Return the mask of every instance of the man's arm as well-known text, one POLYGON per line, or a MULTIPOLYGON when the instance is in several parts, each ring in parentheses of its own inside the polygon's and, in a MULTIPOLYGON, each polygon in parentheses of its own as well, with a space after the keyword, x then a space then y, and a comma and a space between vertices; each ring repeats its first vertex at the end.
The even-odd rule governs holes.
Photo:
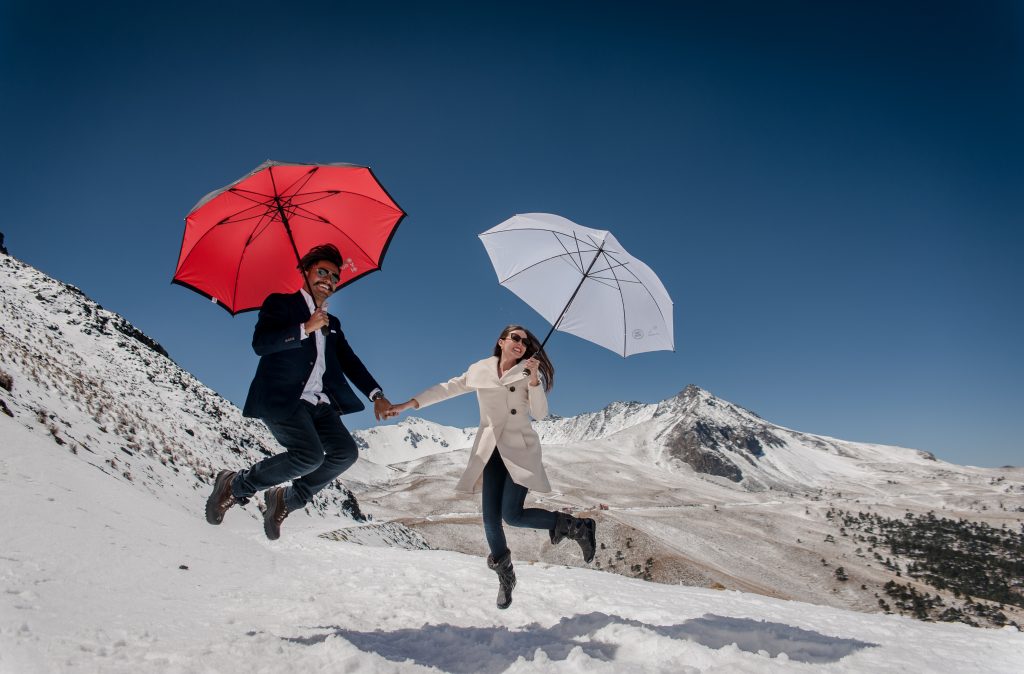
POLYGON ((355 353, 345 337, 343 332, 339 329, 336 336, 336 355, 345 375, 367 397, 377 389, 381 388, 355 353))
POLYGON ((263 356, 285 350, 299 348, 301 344, 302 333, 299 322, 295 322, 289 315, 287 304, 287 296, 279 295, 270 295, 260 309, 258 320, 254 330, 252 345, 257 355, 263 356))
POLYGON ((357 388, 373 402, 375 418, 379 421, 397 415, 391 411, 392 404, 383 394, 382 389, 352 349, 340 328, 337 334, 337 341, 336 354, 345 375, 355 384, 357 388))

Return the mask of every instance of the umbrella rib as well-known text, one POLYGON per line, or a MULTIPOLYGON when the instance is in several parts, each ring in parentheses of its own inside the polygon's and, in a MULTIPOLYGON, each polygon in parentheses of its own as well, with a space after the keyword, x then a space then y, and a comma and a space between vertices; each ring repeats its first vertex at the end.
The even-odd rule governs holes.
POLYGON ((586 272, 583 270, 582 253, 579 246, 580 241, 575 232, 573 232, 573 238, 579 259, 581 272, 586 276, 586 272))
POLYGON ((345 231, 327 220, 327 224, 328 224, 346 238, 366 259, 370 261, 373 266, 379 268, 380 260, 376 260, 368 253, 345 231))
MULTIPOLYGON (((498 282, 503 284, 515 277, 539 265, 552 260, 569 257, 571 259, 574 254, 569 252, 552 256, 538 261, 498 282)), ((576 270, 583 274, 583 272, 578 269, 573 265, 576 270)))
POLYGON ((295 179, 295 181, 290 185, 280 190, 277 190, 275 181, 275 192, 282 197, 290 194, 291 197, 298 195, 303 186, 309 182, 317 171, 319 167, 313 167, 295 179), (293 192, 290 191, 301 182, 302 184, 293 192))
POLYGON ((620 296, 620 303, 622 308, 623 326, 623 341, 622 343, 623 347, 622 352, 623 358, 625 358, 627 349, 626 344, 627 322, 625 303, 625 300, 622 291, 621 285, 618 284, 618 278, 610 264, 609 269, 616 281, 616 286, 620 296))
POLYGON ((259 220, 250 232, 249 236, 247 239, 246 247, 256 239, 260 237, 275 220, 277 213, 272 209, 268 208, 267 211, 260 216, 259 220))
POLYGON ((327 191, 313 192, 306 192, 298 193, 288 198, 288 203, 295 207, 301 207, 336 195, 342 191, 338 190, 325 190, 327 191), (315 196, 315 198, 299 202, 297 198, 300 197, 306 197, 309 196, 315 196))
POLYGON ((239 188, 232 188, 226 191, 242 198, 247 199, 256 203, 264 203, 273 200, 275 195, 258 192, 251 190, 239 188))
POLYGON ((591 276, 586 278, 593 281, 598 284, 613 288, 617 288, 615 284, 607 279, 591 276))
POLYGON ((667 323, 664 312, 662 311, 661 306, 654 295, 644 282, 631 270, 629 269, 627 264, 623 264, 622 266, 633 278, 648 294, 656 307, 663 322, 667 323))
POLYGON ((271 206, 265 203, 260 203, 248 208, 244 211, 240 211, 231 216, 229 216, 216 224, 215 226, 220 226, 230 224, 235 224, 245 222, 249 220, 262 218, 266 216, 268 212, 276 212, 271 206), (256 212, 256 206, 263 206, 263 212, 256 212), (252 213, 241 217, 235 217, 252 210, 252 213))
MULTIPOLYGON (((182 259, 177 268, 175 275, 186 265, 193 252, 198 248, 199 248, 204 239, 217 229, 218 225, 207 229, 192 246, 183 261, 182 259)), ((209 296, 213 297, 212 294, 209 296)))
POLYGON ((362 193, 349 190, 338 190, 332 195, 334 196, 346 194, 372 201, 395 212, 404 214, 404 212, 393 203, 389 203, 362 193))
MULTIPOLYGON (((580 274, 584 274, 584 270, 582 266, 582 260, 580 259, 580 264, 576 264, 577 260, 574 258, 572 258, 572 253, 568 249, 565 244, 560 237, 556 233, 552 232, 556 241, 563 249, 570 258, 571 262, 573 266, 580 274)), ((579 253, 578 246, 577 247, 577 254, 579 253)))
POLYGON ((243 246, 239 262, 235 271, 235 277, 233 285, 232 302, 233 308, 237 303, 237 297, 243 263, 244 258, 249 250, 249 244, 265 232, 266 230, 273 221, 273 216, 264 225, 262 220, 273 212, 268 208, 254 228, 250 233, 245 246, 243 246), (262 230, 257 234, 256 232, 262 225, 262 230))
MULTIPOLYGON (((540 227, 516 227, 501 230, 484 232, 477 236, 488 236, 510 232, 525 231, 533 231, 548 232, 554 235, 556 239, 566 252, 567 254, 572 255, 561 240, 558 235, 567 237, 571 236, 576 244, 579 265, 578 266, 578 271, 583 274, 582 252, 579 248, 580 241, 573 232, 571 234, 558 230, 540 227)), ((600 249, 599 245, 591 243, 594 251, 600 249)))

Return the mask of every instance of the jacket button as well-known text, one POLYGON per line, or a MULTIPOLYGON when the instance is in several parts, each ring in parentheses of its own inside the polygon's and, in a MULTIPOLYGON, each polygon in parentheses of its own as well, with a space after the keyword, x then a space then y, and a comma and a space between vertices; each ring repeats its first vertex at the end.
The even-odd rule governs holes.
POLYGON ((517 410, 513 408, 513 409, 510 410, 510 413, 513 415, 517 414, 517 410))
POLYGON ((509 387, 510 392, 514 392, 516 390, 514 385, 509 387))

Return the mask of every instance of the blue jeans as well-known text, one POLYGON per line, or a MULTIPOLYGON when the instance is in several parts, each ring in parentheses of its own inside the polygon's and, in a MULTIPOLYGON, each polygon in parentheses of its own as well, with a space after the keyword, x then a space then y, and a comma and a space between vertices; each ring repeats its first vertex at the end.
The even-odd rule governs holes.
POLYGON ((246 470, 239 471, 232 483, 232 492, 236 498, 249 498, 258 491, 292 480, 292 484, 285 492, 285 504, 290 512, 303 508, 313 496, 356 462, 359 452, 355 441, 343 425, 337 412, 328 404, 313 405, 302 400, 295 412, 289 417, 280 421, 263 420, 273 435, 286 451, 263 460, 246 470))
POLYGON ((509 526, 539 529, 554 529, 556 520, 556 513, 538 508, 523 509, 528 489, 514 482, 508 472, 496 447, 483 472, 482 493, 482 510, 485 534, 492 558, 497 559, 508 550, 502 524, 502 518, 509 526))

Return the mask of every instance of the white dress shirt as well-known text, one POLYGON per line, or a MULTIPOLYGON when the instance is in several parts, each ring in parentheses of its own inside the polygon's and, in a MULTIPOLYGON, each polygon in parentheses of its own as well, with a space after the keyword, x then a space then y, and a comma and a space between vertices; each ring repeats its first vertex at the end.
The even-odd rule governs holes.
MULTIPOLYGON (((325 371, 325 346, 326 338, 321 330, 316 330, 313 335, 316 346, 316 360, 312 371, 300 398, 314 405, 321 403, 329 404, 329 400, 323 389, 323 375, 325 371)), ((304 289, 299 289, 311 313, 316 309, 312 296, 304 289)), ((304 324, 299 325, 301 340, 309 337, 305 330, 304 324)))
MULTIPOLYGON (((323 390, 323 375, 326 369, 325 360, 325 350, 326 338, 322 330, 316 330, 313 335, 316 346, 316 358, 313 369, 300 398, 314 405, 321 404, 330 404, 329 398, 323 390)), ((316 306, 310 294, 304 288, 299 290, 305 300, 311 314, 315 311, 316 306)), ((299 327, 301 340, 309 337, 302 322, 299 327)), ((376 388, 368 394, 370 400, 382 389, 376 388)))

